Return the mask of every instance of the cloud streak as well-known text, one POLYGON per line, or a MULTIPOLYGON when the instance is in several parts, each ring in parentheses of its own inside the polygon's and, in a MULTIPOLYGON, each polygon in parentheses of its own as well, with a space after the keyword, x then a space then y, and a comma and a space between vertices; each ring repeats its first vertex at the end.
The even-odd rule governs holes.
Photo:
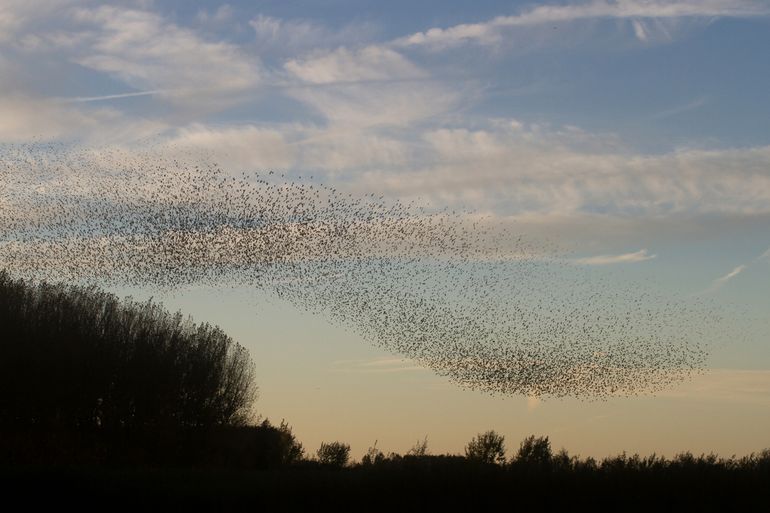
POLYGON ((689 111, 696 110, 707 104, 709 98, 705 96, 701 96, 681 105, 652 114, 649 118, 657 120, 669 118, 689 111))
POLYGON ((116 99, 121 99, 148 96, 152 96, 160 94, 168 93, 168 91, 160 90, 155 90, 151 91, 142 91, 136 92, 105 95, 85 97, 63 98, 60 100, 64 103, 83 103, 105 101, 116 99))
POLYGON ((650 260, 656 258, 657 254, 649 254, 646 248, 636 252, 617 255, 601 255, 576 259, 575 258, 574 262, 581 265, 610 265, 628 263, 635 263, 650 260))
POLYGON ((727 274, 716 279, 714 281, 709 289, 710 293, 718 290, 731 280, 743 272, 748 266, 743 264, 736 267, 727 274))
POLYGON ((498 16, 486 22, 456 25, 448 28, 433 28, 398 39, 393 44, 397 46, 426 46, 443 49, 469 43, 486 45, 499 43, 503 37, 503 31, 510 28, 572 23, 577 21, 609 19, 631 21, 635 36, 640 40, 647 41, 658 31, 671 38, 664 26, 649 21, 671 20, 690 18, 710 19, 716 17, 730 17, 739 18, 762 17, 770 15, 770 7, 765 3, 748 0, 739 1, 717 0, 688 0, 679 2, 631 0, 616 2, 605 0, 588 1, 563 5, 541 5, 512 16, 498 16))

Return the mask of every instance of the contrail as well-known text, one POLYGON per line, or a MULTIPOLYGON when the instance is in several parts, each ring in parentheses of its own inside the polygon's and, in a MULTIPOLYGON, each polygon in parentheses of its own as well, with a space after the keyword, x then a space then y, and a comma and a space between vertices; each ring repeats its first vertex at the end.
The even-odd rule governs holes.
POLYGON ((110 100, 146 96, 150 96, 158 94, 162 94, 168 92, 167 90, 151 90, 149 91, 142 91, 107 95, 84 97, 63 98, 59 100, 65 103, 84 103, 110 100))

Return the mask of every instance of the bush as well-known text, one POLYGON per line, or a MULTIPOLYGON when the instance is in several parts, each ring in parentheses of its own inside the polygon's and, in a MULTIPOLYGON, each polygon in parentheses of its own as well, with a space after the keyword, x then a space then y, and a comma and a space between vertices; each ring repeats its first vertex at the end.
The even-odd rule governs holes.
POLYGON ((505 453, 504 437, 491 430, 484 433, 479 434, 472 439, 465 448, 465 454, 468 459, 485 463, 496 464, 504 464, 506 459, 505 453))
MULTIPOLYGON (((254 426, 245 426, 223 427, 212 430, 204 444, 209 452, 201 456, 197 463, 207 466, 212 466, 228 468, 257 469, 273 469, 298 463, 302 458, 304 451, 301 443, 297 441, 290 428, 283 420, 279 426, 273 426, 268 419, 254 426)), ((195 447, 190 447, 190 451, 195 451, 195 447)))
POLYGON ((428 455, 428 447, 427 434, 422 441, 418 440, 416 443, 407 453, 408 456, 415 456, 420 457, 428 455))
POLYGON ((375 441, 374 445, 368 449, 366 454, 362 457, 361 464, 364 465, 373 465, 382 463, 385 459, 385 454, 376 447, 378 441, 375 441))
POLYGON ((348 463, 350 452, 350 446, 347 444, 335 441, 336 442, 322 443, 317 452, 317 456, 320 463, 337 468, 342 468, 348 463))
POLYGON ((550 443, 548 437, 536 437, 533 435, 526 438, 521 442, 520 447, 515 458, 515 462, 517 463, 535 467, 544 467, 550 465, 552 458, 552 453, 550 443))

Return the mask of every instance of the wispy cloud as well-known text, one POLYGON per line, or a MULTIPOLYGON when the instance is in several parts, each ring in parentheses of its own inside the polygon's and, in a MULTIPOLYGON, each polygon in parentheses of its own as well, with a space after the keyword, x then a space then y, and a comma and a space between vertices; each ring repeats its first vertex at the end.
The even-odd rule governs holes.
POLYGON ((333 30, 317 21, 304 19, 283 19, 261 14, 249 21, 249 25, 253 29, 257 43, 261 49, 268 49, 273 53, 284 55, 302 53, 309 50, 329 49, 342 47, 349 44, 358 45, 372 38, 378 32, 378 28, 368 23, 354 23, 333 30))
POLYGON ((235 10, 228 4, 224 4, 217 7, 217 9, 210 12, 204 9, 199 10, 196 16, 197 21, 203 24, 221 24, 229 22, 233 20, 235 16, 235 10))
POLYGON ((144 91, 96 96, 65 98, 59 99, 64 103, 82 103, 104 101, 116 99, 120 99, 156 95, 165 93, 168 91, 158 90, 154 90, 150 91, 144 91))
POLYGON ((215 98, 227 103, 227 96, 255 87, 261 81, 259 61, 246 55, 238 46, 221 41, 211 43, 193 30, 177 25, 154 12, 106 6, 91 9, 83 8, 73 11, 72 18, 81 28, 82 43, 74 51, 73 60, 82 66, 106 73, 140 90, 161 90, 174 91, 174 100, 194 99, 197 106, 204 97, 212 103, 215 98))
POLYGON ((126 115, 117 110, 108 108, 90 109, 77 109, 75 105, 60 101, 56 101, 21 95, 5 96, 0 95, 0 111, 3 115, 0 119, 0 141, 25 141, 36 138, 44 140, 87 140, 94 144, 102 144, 117 140, 127 142, 158 134, 168 128, 166 124, 158 120, 138 118, 126 115))
POLYGON ((708 96, 701 96, 681 105, 660 111, 655 113, 650 116, 650 119, 654 119, 658 120, 667 118, 700 108, 708 103, 708 96))
POLYGON ((445 113, 457 103, 458 97, 448 86, 429 80, 429 74, 397 51, 379 46, 369 46, 355 50, 343 48, 302 58, 292 59, 285 63, 284 68, 289 77, 298 83, 320 86, 332 84, 336 87, 323 87, 287 89, 289 95, 311 107, 334 125, 360 128, 385 125, 404 126, 445 113))
POLYGON ((711 292, 713 292, 721 288, 728 282, 737 276, 744 271, 748 266, 744 264, 736 267, 725 275, 718 278, 714 280, 711 286, 708 290, 711 292))
POLYGON ((461 204, 471 200, 478 205, 482 202, 507 214, 530 212, 571 213, 590 210, 599 205, 605 214, 658 215, 711 212, 725 213, 732 211, 747 214, 770 210, 770 148, 723 150, 683 150, 655 155, 635 154, 614 149, 612 141, 567 127, 559 129, 510 123, 481 129, 443 129, 423 131, 421 140, 408 142, 414 148, 421 141, 419 159, 412 163, 409 172, 396 173, 381 166, 382 171, 361 176, 359 180, 394 193, 441 198, 444 203, 454 200, 461 204))
POLYGON ((609 265, 627 263, 635 263, 653 259, 657 257, 657 255, 648 253, 647 249, 643 249, 636 252, 617 255, 601 255, 577 259, 573 262, 583 265, 609 265))
POLYGON ((742 264, 737 266, 728 273, 714 280, 710 286, 703 293, 713 293, 721 288, 730 281, 750 267, 765 259, 770 259, 770 248, 746 264, 742 264))
MULTIPOLYGON (((420 197, 435 204, 466 206, 505 216, 544 216, 575 219, 588 216, 658 219, 705 214, 762 216, 770 214, 770 146, 677 150, 643 154, 624 146, 621 135, 592 133, 572 126, 531 123, 474 112, 474 102, 484 101, 484 87, 440 77, 444 56, 434 61, 403 46, 372 43, 373 39, 353 32, 329 46, 315 44, 337 30, 322 22, 248 15, 256 38, 285 48, 275 66, 262 65, 261 46, 204 33, 158 11, 127 8, 128 2, 106 7, 84 2, 73 8, 70 3, 48 32, 28 29, 29 33, 49 41, 27 63, 11 52, 0 52, 1 135, 10 141, 39 136, 47 138, 113 134, 123 142, 140 139, 131 130, 152 136, 164 130, 165 142, 188 151, 193 147, 236 169, 278 167, 343 177, 346 184, 358 190, 377 190, 400 199, 420 197), (43 57, 82 65, 110 76, 130 92, 56 99, 32 97, 24 68, 43 57), (153 95, 152 104, 112 101, 153 95), (311 52, 287 44, 301 37, 311 52)), ((562 20, 608 18, 641 20, 717 16, 758 16, 770 13, 770 3, 749 1, 695 0, 677 3, 652 1, 588 2, 542 5, 483 23, 423 31, 425 44, 434 39, 483 40, 493 27, 535 26, 562 20)), ((0 8, 0 27, 51 13, 15 0, 0 8)), ((587 265, 651 259, 654 255, 640 252, 586 258, 587 265)), ((653 115, 662 119, 701 106, 709 99, 704 96, 653 115)), ((229 23, 238 17, 227 7, 200 17, 229 23)))
POLYGON ((410 46, 419 45, 437 48, 447 48, 466 43, 494 44, 500 41, 506 28, 535 26, 547 24, 564 24, 582 20, 603 19, 626 20, 630 22, 637 40, 647 41, 657 32, 662 32, 662 36, 670 36, 665 27, 658 23, 647 23, 651 20, 667 20, 687 18, 710 19, 716 17, 753 17, 770 15, 770 6, 765 2, 749 0, 688 0, 675 2, 659 0, 628 0, 619 2, 606 0, 595 0, 588 2, 573 3, 564 5, 541 5, 511 16, 500 16, 483 23, 461 24, 446 28, 433 28, 398 39, 394 44, 401 46, 410 46))
MULTIPOLYGON (((347 176, 349 186, 358 190, 379 190, 393 197, 414 198, 456 206, 471 205, 480 210, 501 215, 530 215, 565 216, 590 215, 660 218, 682 215, 715 214, 753 216, 770 214, 770 147, 718 150, 683 150, 649 156, 615 150, 611 139, 573 129, 528 126, 514 121, 493 124, 483 129, 436 129, 408 125, 425 119, 427 106, 410 108, 411 102, 384 104, 393 90, 379 98, 371 92, 379 89, 364 86, 303 97, 329 115, 329 125, 294 124, 239 125, 227 127, 196 124, 178 130, 169 142, 185 148, 198 148, 235 169, 270 166, 306 168, 336 176, 347 176), (345 98, 347 94, 360 109, 355 109, 345 98), (601 205, 601 214, 596 213, 595 205, 601 205)), ((440 96, 437 91, 430 110, 440 112, 440 96)), ((649 254, 636 252, 631 258, 651 258, 649 254)))

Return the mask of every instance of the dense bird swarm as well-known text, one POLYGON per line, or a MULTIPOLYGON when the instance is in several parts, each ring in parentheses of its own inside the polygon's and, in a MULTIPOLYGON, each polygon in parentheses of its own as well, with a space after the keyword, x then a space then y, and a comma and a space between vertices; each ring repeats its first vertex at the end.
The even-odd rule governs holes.
POLYGON ((62 280, 114 286, 126 285, 167 290, 194 286, 244 286, 266 291, 359 333, 363 338, 413 360, 460 385, 490 393, 553 396, 599 397, 655 392, 703 367, 706 355, 703 341, 718 319, 711 307, 697 302, 668 299, 636 285, 618 286, 563 257, 554 247, 512 233, 492 218, 389 200, 376 194, 360 195, 309 178, 290 178, 278 172, 247 173, 234 176, 213 165, 188 163, 136 152, 84 151, 39 145, 5 147, 0 158, 0 265, 17 277, 35 280, 62 280))

